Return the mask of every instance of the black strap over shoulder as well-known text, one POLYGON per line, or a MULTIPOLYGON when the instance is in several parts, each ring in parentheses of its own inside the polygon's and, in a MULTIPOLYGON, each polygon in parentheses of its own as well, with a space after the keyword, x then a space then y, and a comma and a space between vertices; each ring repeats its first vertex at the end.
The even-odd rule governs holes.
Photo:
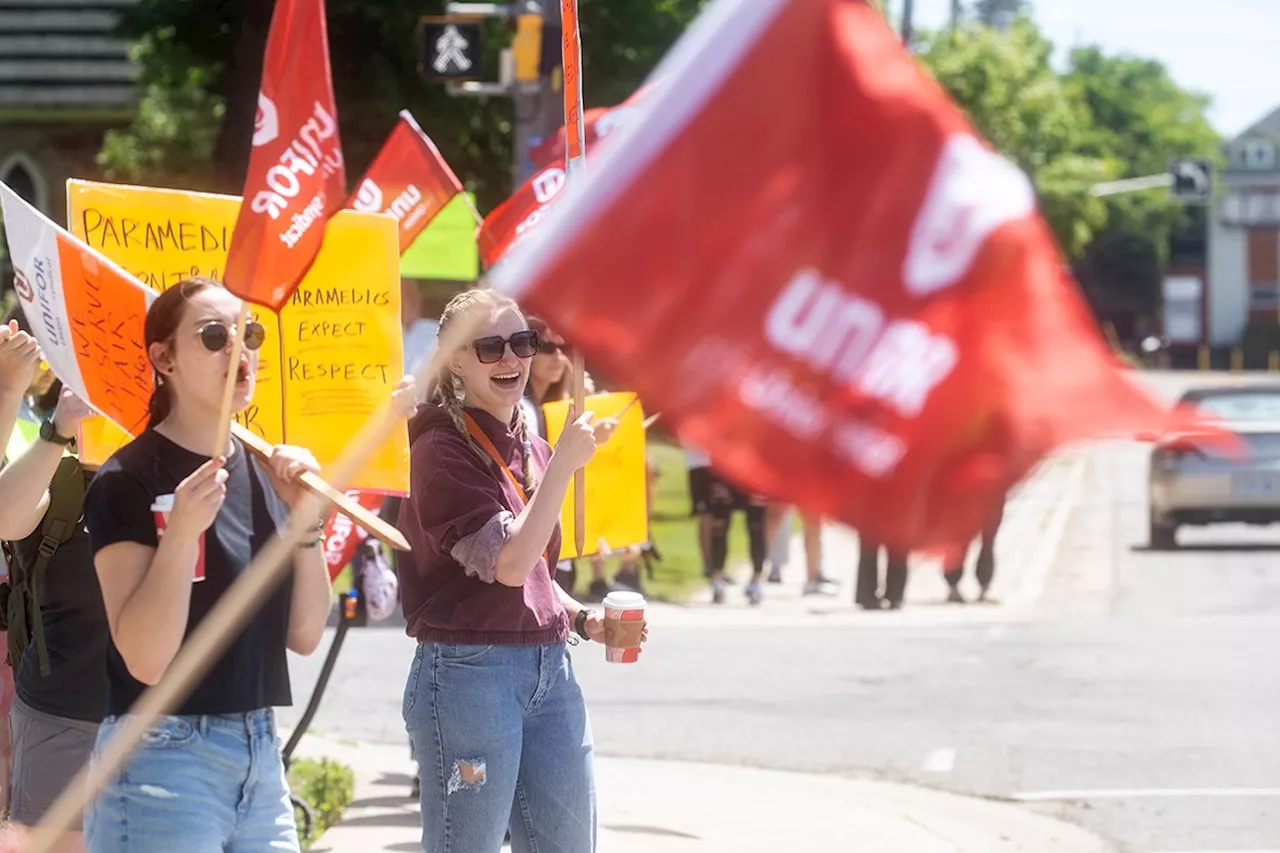
POLYGON ((36 560, 24 582, 30 603, 30 634, 36 645, 41 675, 48 676, 50 669, 40 608, 40 592, 45 572, 60 546, 71 539, 74 535, 82 515, 85 495, 84 473, 78 459, 68 456, 60 461, 49 487, 49 505, 40 527, 41 539, 36 560))

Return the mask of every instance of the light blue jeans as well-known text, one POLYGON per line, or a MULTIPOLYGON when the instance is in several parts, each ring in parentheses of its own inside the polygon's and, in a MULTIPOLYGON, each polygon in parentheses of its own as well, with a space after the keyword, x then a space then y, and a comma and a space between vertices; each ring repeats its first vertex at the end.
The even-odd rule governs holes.
POLYGON ((421 788, 422 845, 425 853, 498 853, 509 827, 513 853, 593 853, 596 847, 596 809, 593 769, 593 740, 582 695, 565 644, 519 647, 419 643, 410 671, 404 695, 403 714, 419 768, 421 788))
MULTIPOLYGON (((135 754, 84 813, 87 853, 298 853, 299 843, 272 711, 265 709, 243 714, 211 716, 170 716, 160 718, 148 731, 135 754)), ((128 718, 107 717, 101 725, 94 754, 95 762, 105 744, 128 718)))

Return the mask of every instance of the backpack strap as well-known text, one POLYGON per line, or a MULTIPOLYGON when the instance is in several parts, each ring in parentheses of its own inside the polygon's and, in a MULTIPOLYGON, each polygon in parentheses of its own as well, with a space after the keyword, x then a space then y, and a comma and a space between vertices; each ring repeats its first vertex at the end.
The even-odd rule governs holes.
POLYGON ((74 536, 82 514, 85 494, 84 474, 77 458, 66 455, 60 462, 49 486, 49 504, 40 528, 42 535, 37 557, 26 582, 31 603, 31 634, 36 645, 41 675, 48 676, 50 669, 40 606, 40 593, 45 572, 59 547, 74 536))

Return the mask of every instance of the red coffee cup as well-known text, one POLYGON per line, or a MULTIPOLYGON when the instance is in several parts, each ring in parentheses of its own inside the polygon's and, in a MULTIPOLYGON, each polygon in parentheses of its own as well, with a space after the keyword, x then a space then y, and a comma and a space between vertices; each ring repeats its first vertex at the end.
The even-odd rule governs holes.
MULTIPOLYGON (((172 493, 156 497, 151 507, 155 520, 158 539, 162 538, 167 527, 169 515, 172 511, 175 497, 172 493)), ((198 553, 192 582, 204 581, 205 577, 205 535, 202 531, 198 541, 198 553)))
POLYGON ((635 663, 639 657, 643 629, 645 624, 644 615, 646 600, 640 593, 615 590, 604 598, 606 661, 617 663, 635 663))

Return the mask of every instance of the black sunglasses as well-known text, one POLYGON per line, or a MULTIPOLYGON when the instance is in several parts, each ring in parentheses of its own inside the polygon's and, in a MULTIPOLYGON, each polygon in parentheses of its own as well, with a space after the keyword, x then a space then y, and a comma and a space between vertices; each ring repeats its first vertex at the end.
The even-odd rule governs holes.
MULTIPOLYGON (((226 347, 233 333, 231 328, 219 321, 210 321, 199 328, 198 333, 202 343, 211 352, 220 352, 226 347)), ((244 349, 255 350, 261 347, 265 339, 265 329, 262 324, 255 321, 249 321, 245 327, 244 349)))
POLYGON ((471 345, 474 349, 480 364, 492 364, 501 360, 509 343, 512 352, 518 359, 531 358, 539 349, 538 333, 534 330, 522 330, 505 339, 499 336, 489 336, 474 340, 471 345))
POLYGON ((538 343, 537 352, 544 355, 552 355, 562 352, 568 353, 568 345, 562 342, 558 343, 547 340, 540 339, 538 343))

